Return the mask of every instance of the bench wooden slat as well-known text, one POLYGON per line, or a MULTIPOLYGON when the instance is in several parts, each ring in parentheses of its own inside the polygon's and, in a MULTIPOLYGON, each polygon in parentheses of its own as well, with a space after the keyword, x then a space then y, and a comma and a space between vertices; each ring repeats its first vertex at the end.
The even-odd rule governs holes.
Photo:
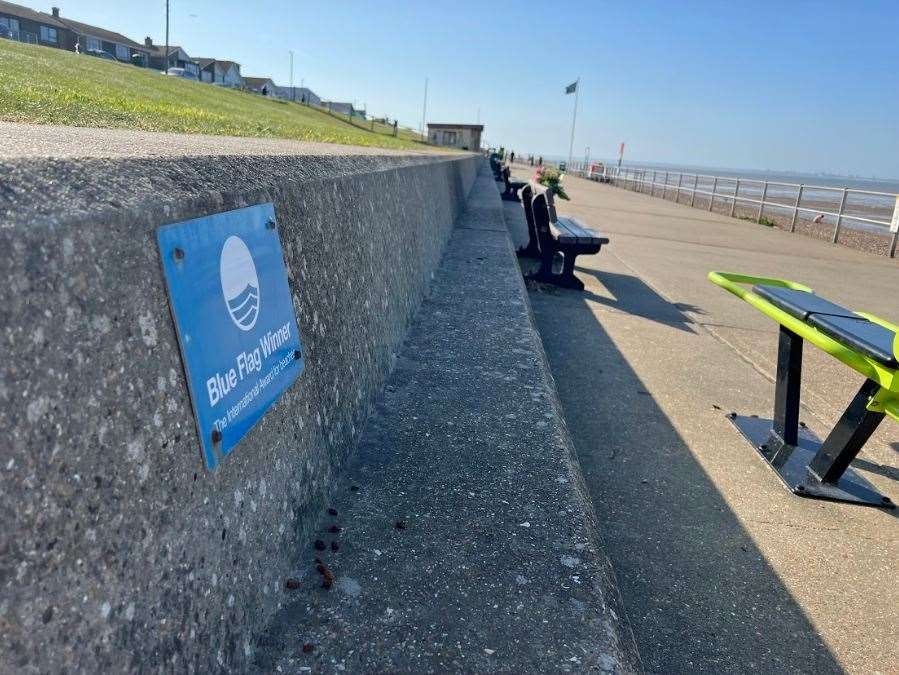
POLYGON ((563 228, 567 231, 567 238, 578 243, 597 244, 605 244, 609 242, 608 238, 601 235, 590 229, 583 226, 579 222, 572 218, 564 217, 566 218, 558 218, 557 223, 560 230, 563 228))

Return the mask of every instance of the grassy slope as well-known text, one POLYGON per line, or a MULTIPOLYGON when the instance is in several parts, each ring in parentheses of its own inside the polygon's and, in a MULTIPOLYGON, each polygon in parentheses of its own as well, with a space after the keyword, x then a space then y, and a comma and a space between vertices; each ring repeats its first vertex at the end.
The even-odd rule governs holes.
POLYGON ((426 149, 411 132, 401 131, 398 138, 392 138, 392 129, 377 124, 373 133, 368 124, 355 126, 342 116, 334 116, 303 105, 269 99, 257 95, 165 76, 159 72, 54 49, 0 39, 0 120, 86 127, 106 127, 256 137, 274 137, 391 148, 426 149))

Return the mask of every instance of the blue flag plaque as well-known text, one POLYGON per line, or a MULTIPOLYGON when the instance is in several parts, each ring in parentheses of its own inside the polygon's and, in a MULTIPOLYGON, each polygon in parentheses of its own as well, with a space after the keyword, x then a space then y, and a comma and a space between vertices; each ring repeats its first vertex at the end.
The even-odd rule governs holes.
POLYGON ((208 469, 213 470, 304 370, 304 360, 272 204, 267 203, 164 226, 157 231, 160 254, 204 457, 208 469))

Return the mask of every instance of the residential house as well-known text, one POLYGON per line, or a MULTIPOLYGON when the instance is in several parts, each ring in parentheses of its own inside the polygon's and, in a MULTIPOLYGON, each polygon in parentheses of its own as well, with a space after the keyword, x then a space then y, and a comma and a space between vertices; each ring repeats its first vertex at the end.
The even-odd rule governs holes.
POLYGON ((312 91, 305 87, 290 87, 276 86, 275 90, 278 97, 283 99, 311 105, 321 106, 321 99, 312 91))
POLYGON ((362 119, 366 119, 367 114, 365 110, 356 109, 352 103, 345 102, 325 101, 320 102, 320 107, 327 108, 329 111, 353 117, 358 117, 362 119))
POLYGON ((481 137, 484 126, 479 124, 463 124, 429 123, 427 124, 429 142, 436 145, 458 148, 463 150, 480 151, 481 137))
POLYGON ((109 54, 120 61, 144 67, 149 66, 150 50, 146 47, 118 33, 60 16, 58 8, 53 8, 53 16, 59 20, 75 33, 80 52, 102 51, 109 54))
POLYGON ((150 67, 160 70, 166 71, 170 68, 181 68, 192 74, 198 79, 200 79, 200 69, 198 64, 195 59, 192 59, 182 47, 174 45, 169 45, 168 62, 166 66, 165 45, 156 45, 149 36, 145 38, 144 45, 149 52, 150 67))
POLYGON ((199 57, 195 59, 199 67, 200 81, 218 84, 229 87, 239 87, 244 83, 240 73, 240 64, 232 61, 222 60, 211 58, 199 57))
POLYGON ((277 87, 270 78, 260 77, 243 77, 243 86, 250 91, 266 96, 273 97, 277 97, 277 87))
POLYGON ((58 18, 59 10, 53 7, 53 15, 37 11, 15 4, 0 0, 0 24, 9 29, 12 39, 24 42, 70 50, 74 50, 76 39, 75 33, 58 18))

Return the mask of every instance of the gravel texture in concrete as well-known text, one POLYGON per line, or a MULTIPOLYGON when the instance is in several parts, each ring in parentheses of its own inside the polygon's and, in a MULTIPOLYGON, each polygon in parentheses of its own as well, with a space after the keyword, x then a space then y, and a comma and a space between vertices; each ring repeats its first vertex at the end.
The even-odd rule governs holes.
POLYGON ((260 672, 632 672, 640 667, 622 609, 614 575, 600 547, 594 519, 537 334, 490 171, 485 166, 450 241, 429 296, 418 313, 385 390, 363 432, 358 457, 329 495, 331 510, 322 513, 315 544, 303 551, 294 589, 283 592, 289 600, 260 644, 255 661, 260 672))
MULTIPOLYGON (((0 523, 0 672, 240 672, 248 666, 257 632, 283 603, 284 579, 297 561, 297 543, 312 535, 323 498, 358 440, 373 397, 380 390, 413 315, 423 297, 482 159, 475 157, 233 155, 205 156, 4 160, 0 185, 0 345, 0 523), (274 202, 292 297, 306 355, 306 371, 213 474, 204 470, 154 237, 158 225, 268 201, 274 202)), ((140 148, 147 135, 114 132, 140 148)))
POLYGON ((420 153, 408 151, 289 140, 124 130, 126 129, 106 129, 0 122, 0 159, 47 158, 74 158, 97 157, 131 159, 141 157, 161 157, 211 155, 215 156, 232 155, 306 155, 399 156, 419 154, 432 157, 437 153, 423 148, 420 153))

